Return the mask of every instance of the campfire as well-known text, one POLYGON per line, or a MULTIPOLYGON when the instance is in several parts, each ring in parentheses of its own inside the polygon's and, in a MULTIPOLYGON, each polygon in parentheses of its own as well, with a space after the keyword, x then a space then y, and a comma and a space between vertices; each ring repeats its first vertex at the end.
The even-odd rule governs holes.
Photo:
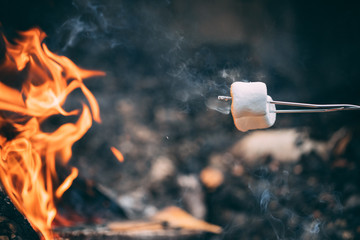
MULTIPOLYGON (((68 175, 62 182, 58 177, 55 163, 60 162, 63 166, 68 163, 72 155, 72 145, 83 136, 91 126, 93 120, 101 122, 98 103, 83 81, 87 78, 97 76, 104 76, 105 72, 85 70, 78 67, 68 58, 52 53, 43 42, 46 35, 40 29, 36 28, 22 33, 15 43, 10 43, 3 35, 6 45, 6 55, 5 60, 0 67, 0 71, 6 74, 0 85, 2 95, 0 105, 2 115, 0 125, 5 133, 1 137, 1 181, 7 194, 16 207, 28 220, 35 230, 39 232, 45 240, 53 239, 52 224, 56 218, 61 218, 57 221, 64 222, 63 218, 57 213, 56 204, 78 175, 78 169, 72 166, 68 175), (81 91, 87 101, 80 103, 81 108, 71 109, 65 109, 66 97, 78 89, 81 91), (54 116, 59 116, 65 118, 73 117, 52 131, 46 131, 42 130, 44 123, 54 116), (18 86, 14 86, 7 74, 18 77, 18 86)), ((161 230, 163 222, 174 223, 174 227, 185 227, 196 230, 202 229, 212 232, 221 232, 220 228, 197 220, 192 220, 191 216, 175 208, 167 211, 155 217, 158 221, 154 223, 145 223, 145 229, 155 227, 161 230), (175 223, 172 219, 172 215, 181 217, 175 223)), ((144 224, 126 224, 118 223, 109 225, 110 229, 140 229, 144 224)), ((115 147, 111 147, 111 151, 120 162, 124 161, 123 155, 115 147)))

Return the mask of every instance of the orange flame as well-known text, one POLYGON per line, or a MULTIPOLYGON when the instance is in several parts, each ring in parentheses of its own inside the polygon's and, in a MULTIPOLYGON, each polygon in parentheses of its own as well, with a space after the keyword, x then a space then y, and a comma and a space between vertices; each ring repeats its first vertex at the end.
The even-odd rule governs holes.
POLYGON ((100 123, 100 116, 98 104, 95 98, 83 82, 84 78, 95 76, 103 76, 104 72, 84 70, 78 67, 68 58, 52 53, 42 41, 46 36, 44 32, 36 28, 20 34, 21 38, 17 40, 12 44, 3 35, 6 46, 6 54, 5 59, 0 65, 0 73, 16 72, 23 77, 20 88, 13 87, 12 79, 0 79, 0 145, 1 149, 0 156, 0 179, 9 196, 15 205, 27 218, 34 228, 41 233, 44 239, 53 239, 51 225, 57 213, 54 200, 61 197, 64 192, 68 189, 78 174, 78 170, 73 167, 71 173, 61 184, 56 173, 55 162, 58 158, 64 165, 70 160, 72 153, 71 149, 74 143, 82 137, 92 125, 92 119, 100 123), (52 115, 67 116, 79 116, 75 123, 65 123, 52 132, 42 132, 41 127, 43 122, 52 115), (83 103, 81 108, 70 111, 66 111, 63 107, 67 96, 76 89, 80 89, 85 96, 88 104, 83 103), (5 134, 4 128, 13 130, 13 134, 5 134))

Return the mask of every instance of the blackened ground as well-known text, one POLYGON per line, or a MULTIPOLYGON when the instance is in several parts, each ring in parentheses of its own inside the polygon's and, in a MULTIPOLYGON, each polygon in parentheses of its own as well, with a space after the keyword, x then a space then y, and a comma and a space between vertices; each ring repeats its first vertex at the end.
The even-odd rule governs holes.
MULTIPOLYGON (((103 121, 101 125, 95 124, 88 134, 74 147, 74 156, 71 163, 79 168, 81 176, 94 182, 121 205, 129 218, 143 218, 151 215, 161 208, 170 205, 177 205, 206 220, 224 227, 224 233, 211 239, 356 239, 360 234, 359 212, 360 208, 359 176, 360 112, 341 112, 324 114, 280 115, 273 129, 294 128, 303 133, 309 133, 313 141, 327 142, 336 131, 343 128, 352 135, 348 143, 344 139, 342 151, 327 148, 329 155, 325 159, 316 151, 305 152, 294 162, 280 162, 271 157, 256 160, 252 163, 243 163, 243 157, 234 154, 232 146, 246 135, 235 129, 230 115, 224 115, 209 108, 209 98, 229 93, 229 86, 235 80, 263 81, 267 83, 269 94, 276 100, 322 103, 360 103, 359 94, 360 17, 357 6, 346 3, 326 3, 307 1, 296 2, 242 1, 229 0, 223 1, 142 1, 91 0, 65 1, 44 1, 2 1, 0 8, 0 20, 3 32, 10 37, 16 36, 15 31, 40 26, 49 36, 46 41, 52 51, 65 55, 84 68, 99 69, 107 72, 107 77, 88 80, 87 84, 99 101, 103 121), (207 166, 219 167, 225 177, 223 184, 214 190, 208 190, 199 179, 200 172, 207 166), (116 146, 125 155, 125 163, 119 163, 110 152, 110 146, 116 146)), ((68 105, 77 104, 77 96, 71 96, 68 105)), ((273 149, 283 149, 280 144, 273 149)), ((56 125, 56 120, 48 125, 56 125)))

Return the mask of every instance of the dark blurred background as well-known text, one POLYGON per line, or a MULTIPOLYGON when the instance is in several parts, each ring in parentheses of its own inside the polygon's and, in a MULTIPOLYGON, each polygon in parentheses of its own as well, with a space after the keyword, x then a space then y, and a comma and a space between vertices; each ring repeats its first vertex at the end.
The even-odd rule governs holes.
MULTIPOLYGON (((146 88, 150 91, 154 84, 161 82, 163 92, 157 96, 158 100, 170 104, 178 104, 190 111, 203 107, 200 98, 205 98, 218 92, 227 93, 232 80, 221 78, 221 71, 225 70, 232 71, 236 80, 263 81, 268 84, 269 92, 275 99, 324 103, 340 102, 359 103, 357 79, 359 72, 357 61, 359 50, 359 4, 339 3, 327 3, 306 1, 296 2, 280 1, 276 3, 262 0, 256 1, 151 1, 87 1, 83 0, 65 1, 10 1, 2 0, 1 5, 1 19, 3 32, 9 37, 15 37, 17 31, 37 26, 44 30, 48 35, 47 43, 53 51, 66 55, 84 67, 102 69, 108 72, 109 77, 98 85, 95 90, 108 89, 115 92, 132 90, 137 87, 146 88)), ((297 124, 310 125, 314 122, 328 124, 333 116, 308 115, 297 124)), ((340 113, 341 120, 335 124, 351 124, 356 115, 340 113)))
MULTIPOLYGON (((225 154, 232 145, 247 134, 238 132, 233 125, 231 115, 221 114, 228 111, 227 106, 219 106, 214 99, 218 95, 228 95, 232 81, 264 81, 267 85, 269 94, 276 100, 316 103, 346 103, 359 104, 360 7, 357 3, 316 1, 218 0, 213 1, 193 0, 122 1, 118 0, 27 1, 1 0, 0 11, 1 32, 10 39, 16 38, 18 31, 39 27, 47 33, 46 43, 53 52, 67 56, 82 68, 103 70, 107 73, 106 77, 87 80, 87 85, 99 101, 103 123, 95 125, 90 131, 74 148, 74 158, 70 163, 80 168, 81 177, 93 180, 105 188, 111 190, 132 217, 149 215, 165 205, 174 204, 189 208, 184 201, 180 176, 197 175, 210 162, 211 156, 218 153, 225 154), (125 163, 118 163, 109 150, 109 146, 116 146, 125 156, 125 163), (155 170, 163 166, 167 182, 148 180, 159 175, 155 170)), ((356 163, 359 152, 355 150, 359 141, 359 125, 360 113, 356 111, 322 114, 278 115, 274 129, 295 128, 310 134, 311 138, 320 141, 328 141, 337 130, 344 128, 353 135, 351 158, 356 163)), ((249 179, 231 180, 228 185, 246 192, 241 197, 222 192, 215 194, 226 207, 220 210, 236 217, 218 217, 210 211, 213 194, 201 189, 206 207, 201 217, 234 230, 222 237, 231 239, 231 236, 255 236, 257 229, 249 230, 249 235, 242 235, 235 226, 238 216, 232 212, 247 211, 238 204, 254 194, 246 188, 249 179)), ((329 172, 312 172, 312 177, 323 179, 319 174, 325 174, 327 181, 318 188, 332 193, 345 191, 345 184, 335 189, 342 176, 333 176, 330 170, 331 166, 322 162, 316 169, 329 168, 329 172)), ((263 236, 279 228, 276 222, 267 221, 263 236)), ((303 228, 298 227, 293 235, 285 231, 282 236, 291 239, 300 238, 303 228)), ((350 228, 353 237, 360 232, 358 223, 353 223, 350 228)), ((257 217, 262 216, 256 203, 249 211, 257 217)), ((257 179, 256 168, 249 168, 249 176, 257 179)), ((295 188, 302 183, 301 177, 294 182, 294 191, 303 191, 295 188)), ((354 187, 352 191, 359 192, 354 179, 347 179, 354 187)), ((293 211, 307 219, 312 214, 293 211)), ((1 57, 5 51, 3 42, 0 42, 1 57)), ((355 176, 358 171, 356 167, 350 171, 355 176)), ((272 180, 280 176, 275 172, 272 180)))

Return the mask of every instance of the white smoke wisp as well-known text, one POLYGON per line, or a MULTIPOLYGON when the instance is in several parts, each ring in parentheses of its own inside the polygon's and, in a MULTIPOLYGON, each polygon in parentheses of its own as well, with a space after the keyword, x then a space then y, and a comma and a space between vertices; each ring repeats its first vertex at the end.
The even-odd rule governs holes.
POLYGON ((112 4, 112 10, 110 13, 109 8, 105 3, 98 2, 94 0, 74 0, 73 5, 77 11, 76 15, 68 19, 61 25, 57 31, 57 36, 60 40, 61 51, 64 52, 80 43, 85 39, 92 39, 97 41, 101 41, 105 48, 110 48, 110 49, 122 44, 122 40, 117 33, 122 30, 127 28, 127 23, 123 16, 124 14, 121 4, 112 4), (119 14, 113 14, 116 10, 119 14))
POLYGON ((253 183, 248 186, 251 191, 254 195, 258 201, 261 212, 264 218, 268 221, 272 228, 278 240, 283 239, 285 239, 285 228, 284 224, 281 219, 275 217, 273 212, 277 210, 272 207, 278 204, 278 200, 275 195, 271 192, 270 188, 271 188, 270 182, 266 180, 260 180, 259 182, 255 184, 253 183))

